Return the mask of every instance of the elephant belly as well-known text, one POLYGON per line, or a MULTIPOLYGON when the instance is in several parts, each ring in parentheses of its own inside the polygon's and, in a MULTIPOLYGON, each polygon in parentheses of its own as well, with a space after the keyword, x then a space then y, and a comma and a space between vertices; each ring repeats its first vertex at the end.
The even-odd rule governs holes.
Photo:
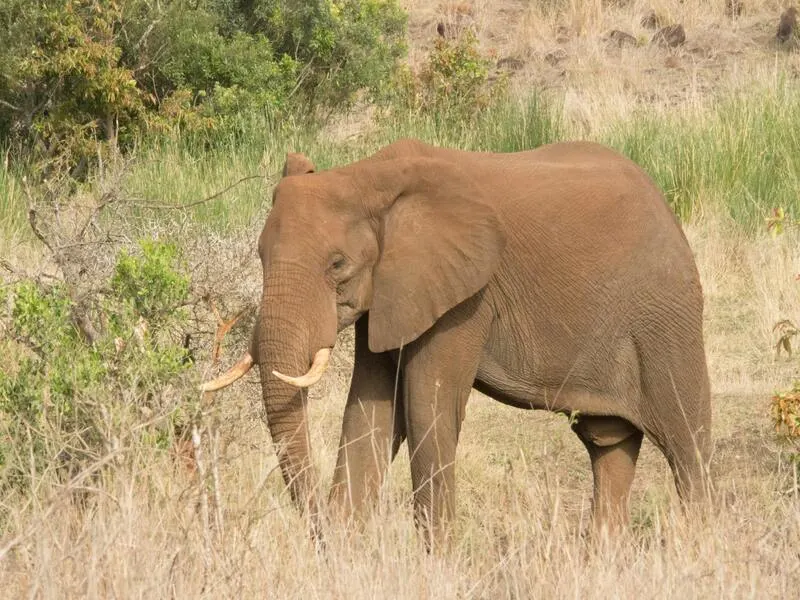
POLYGON ((607 365, 611 370, 602 369, 602 375, 594 369, 586 371, 575 368, 571 371, 553 367, 541 369, 541 374, 526 373, 521 369, 508 368, 489 355, 484 354, 473 387, 482 393, 502 403, 525 409, 538 409, 569 413, 576 411, 589 415, 612 416, 634 419, 634 408, 638 390, 632 390, 629 385, 619 385, 622 381, 631 379, 618 371, 619 363, 607 365))

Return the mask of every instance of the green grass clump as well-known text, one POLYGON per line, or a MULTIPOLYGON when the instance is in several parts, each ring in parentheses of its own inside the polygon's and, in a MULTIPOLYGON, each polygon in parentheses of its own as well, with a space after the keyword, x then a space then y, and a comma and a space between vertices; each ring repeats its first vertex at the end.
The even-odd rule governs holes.
POLYGON ((291 122, 278 123, 258 115, 244 115, 236 136, 211 141, 197 135, 144 143, 125 183, 125 192, 140 205, 187 205, 207 197, 248 176, 261 174, 265 178, 248 180, 217 199, 191 208, 192 217, 216 229, 235 229, 246 225, 256 217, 262 217, 271 199, 271 189, 277 181, 287 152, 302 152, 311 158, 319 169, 333 168, 361 159, 400 138, 413 137, 436 145, 473 150, 510 152, 534 148, 562 137, 562 126, 556 112, 540 97, 535 95, 523 100, 508 100, 488 108, 470 120, 446 119, 440 115, 422 114, 395 115, 380 119, 380 127, 354 141, 338 141, 318 128, 291 122))
POLYGON ((763 225, 765 217, 776 207, 781 207, 791 214, 797 215, 800 211, 800 99, 792 87, 783 86, 773 90, 765 90, 723 101, 710 110, 699 113, 664 118, 647 115, 617 125, 607 141, 638 163, 654 177, 681 220, 686 221, 700 214, 706 207, 700 204, 701 199, 706 199, 725 212, 737 223, 751 231, 763 225))
MULTIPOLYGON (((491 106, 469 119, 455 119, 436 114, 412 113, 381 118, 377 128, 353 141, 338 142, 317 129, 303 129, 302 125, 251 122, 248 135, 204 151, 201 145, 181 140, 153 149, 149 159, 141 162, 130 180, 139 195, 178 204, 194 201, 220 189, 246 175, 261 172, 270 178, 265 182, 249 181, 223 199, 196 208, 194 216, 214 226, 249 223, 254 215, 262 215, 287 151, 303 151, 322 169, 338 166, 364 157, 399 138, 414 137, 435 145, 480 151, 515 152, 570 138, 557 105, 536 94, 522 100, 506 99, 491 106)), ((665 117, 646 113, 612 127, 609 134, 593 138, 616 148, 642 166, 656 181, 679 218, 686 223, 709 210, 720 210, 749 232, 758 230, 774 208, 781 207, 790 215, 800 215, 800 97, 786 86, 727 99, 708 109, 665 117)))
POLYGON ((16 238, 25 227, 25 203, 23 196, 22 184, 19 177, 9 168, 4 165, 0 165, 0 237, 7 238, 16 238))
POLYGON ((495 104, 468 120, 444 118, 440 115, 424 114, 394 119, 385 123, 382 129, 374 136, 376 149, 399 138, 412 137, 435 145, 477 151, 512 152, 532 149, 544 144, 559 140, 564 137, 564 127, 556 107, 537 94, 533 94, 523 99, 506 99, 495 104))
MULTIPOLYGON (((339 140, 327 130, 303 121, 275 121, 263 113, 239 115, 240 124, 225 134, 199 134, 142 140, 124 182, 123 195, 146 211, 153 205, 187 206, 222 190, 241 179, 256 175, 264 178, 247 179, 215 200, 193 206, 187 215, 214 230, 234 231, 264 217, 287 151, 304 152, 323 170, 353 162, 400 138, 413 137, 435 145, 480 151, 514 152, 569 138, 568 125, 563 122, 559 105, 536 94, 524 99, 503 98, 468 118, 425 112, 380 112, 374 128, 353 139, 339 140)), ((787 83, 770 90, 763 89, 719 102, 712 107, 663 117, 649 111, 611 126, 608 134, 589 137, 618 149, 650 172, 681 220, 687 222, 709 210, 726 213, 748 232, 763 227, 765 218, 776 208, 783 208, 790 217, 800 214, 800 98, 787 83)), ((5 233, 24 226, 25 210, 18 179, 6 169, 0 172, 0 226, 5 233)))

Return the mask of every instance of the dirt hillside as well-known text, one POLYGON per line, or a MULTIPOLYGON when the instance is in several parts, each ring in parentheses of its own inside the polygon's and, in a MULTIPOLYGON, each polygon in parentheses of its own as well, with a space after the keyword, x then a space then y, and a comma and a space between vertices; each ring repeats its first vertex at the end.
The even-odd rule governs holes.
POLYGON ((670 109, 683 104, 701 103, 754 84, 767 84, 783 77, 794 79, 800 76, 800 56, 797 31, 783 41, 776 37, 781 16, 791 3, 766 0, 498 0, 434 1, 406 0, 402 3, 409 12, 409 58, 413 66, 423 58, 438 35, 455 36, 471 29, 477 36, 482 50, 493 59, 498 71, 510 72, 513 87, 522 92, 533 88, 560 96, 564 103, 565 116, 578 125, 578 132, 594 131, 610 118, 627 116, 638 107, 670 109))

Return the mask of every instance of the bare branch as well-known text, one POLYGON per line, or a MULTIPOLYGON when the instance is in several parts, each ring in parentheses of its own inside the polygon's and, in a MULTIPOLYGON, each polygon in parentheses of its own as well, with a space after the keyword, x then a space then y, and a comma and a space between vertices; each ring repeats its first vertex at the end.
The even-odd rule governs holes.
POLYGON ((149 61, 147 61, 136 66, 132 71, 134 73, 138 73, 146 69, 152 65, 157 63, 162 57, 165 52, 166 44, 162 44, 158 49, 154 51, 149 61))
POLYGON ((53 247, 40 230, 37 224, 37 214, 35 209, 31 206, 28 211, 28 217, 29 223, 33 232, 36 236, 48 249, 52 254, 56 262, 60 264, 60 254, 55 251, 53 247))
POLYGON ((208 303, 218 322, 217 328, 214 336, 214 340, 212 350, 212 364, 216 364, 219 360, 223 340, 227 334, 243 316, 252 310, 253 306, 248 306, 242 309, 232 318, 226 321, 220 314, 213 299, 207 299, 208 303))
POLYGON ((161 22, 161 19, 158 19, 151 22, 138 41, 135 46, 138 51, 141 47, 146 41, 146 40, 152 32, 155 26, 161 22))
POLYGON ((39 281, 46 279, 56 281, 61 281, 61 278, 58 277, 45 272, 31 273, 13 265, 5 259, 0 258, 0 267, 12 275, 17 279, 23 279, 39 281))
POLYGON ((300 88, 305 81, 310 75, 316 55, 311 58, 311 59, 305 66, 299 75, 298 75, 296 83, 294 87, 290 92, 286 98, 292 98, 300 88))
POLYGON ((18 273, 6 259, 0 258, 0 267, 3 267, 5 270, 13 275, 17 275, 18 273))
POLYGON ((101 212, 110 204, 116 201, 118 198, 115 192, 107 192, 102 196, 100 201, 86 220, 80 229, 78 235, 79 240, 83 238, 88 227, 101 212))
MULTIPOLYGON (((81 241, 88 226, 99 211, 116 198, 116 194, 110 191, 104 195, 88 220, 83 224, 78 237, 71 237, 70 243, 63 244, 58 236, 59 230, 54 231, 42 227, 31 189, 26 182, 25 191, 29 204, 28 215, 29 224, 35 236, 48 250, 55 264, 59 267, 61 274, 60 280, 66 285, 67 292, 72 302, 70 313, 70 319, 86 344, 93 345, 100 337, 100 330, 91 319, 92 310, 91 289, 86 291, 82 276, 85 271, 82 265, 69 252, 78 247, 106 243, 110 241, 109 236, 102 240, 81 241)), ((55 215, 58 221, 58 210, 55 215)))
POLYGON ((17 112, 22 112, 22 108, 19 107, 4 100, 0 99, 0 105, 6 106, 8 108, 17 112))
POLYGON ((197 206, 211 201, 217 198, 244 182, 255 179, 263 179, 266 177, 262 175, 251 175, 242 178, 220 191, 200 200, 186 204, 180 205, 158 204, 141 204, 137 206, 142 208, 164 210, 183 210, 197 206))
POLYGON ((124 239, 125 238, 119 238, 115 239, 108 235, 102 239, 93 240, 82 242, 77 242, 68 244, 60 245, 58 250, 68 250, 77 248, 84 247, 99 245, 105 245, 114 243, 124 239))
POLYGON ((76 327, 84 340, 87 344, 92 345, 99 339, 100 335, 99 333, 85 312, 75 305, 71 312, 71 316, 73 323, 76 327))

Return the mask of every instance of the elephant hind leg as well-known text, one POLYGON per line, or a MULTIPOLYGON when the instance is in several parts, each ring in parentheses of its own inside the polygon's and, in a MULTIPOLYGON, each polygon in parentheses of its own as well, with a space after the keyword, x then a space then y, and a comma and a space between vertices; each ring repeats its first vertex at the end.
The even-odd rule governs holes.
POLYGON ((694 334, 678 341, 663 340, 660 344, 650 345, 650 352, 641 352, 641 368, 644 400, 647 410, 643 411, 641 424, 648 436, 661 450, 666 457, 672 471, 678 493, 684 504, 691 503, 707 498, 710 491, 710 481, 708 471, 712 446, 711 441, 711 417, 710 390, 701 331, 698 326, 694 334))
POLYGON ((602 536, 603 531, 614 533, 627 526, 629 518, 629 498, 640 448, 644 433, 623 418, 608 416, 581 416, 572 427, 584 444, 590 456, 593 474, 594 484, 592 519, 595 534, 602 536))
POLYGON ((683 437, 673 438, 666 436, 661 444, 665 455, 672 471, 678 494, 684 505, 697 503, 708 498, 711 491, 708 470, 710 451, 710 436, 707 430, 699 430, 683 437))

